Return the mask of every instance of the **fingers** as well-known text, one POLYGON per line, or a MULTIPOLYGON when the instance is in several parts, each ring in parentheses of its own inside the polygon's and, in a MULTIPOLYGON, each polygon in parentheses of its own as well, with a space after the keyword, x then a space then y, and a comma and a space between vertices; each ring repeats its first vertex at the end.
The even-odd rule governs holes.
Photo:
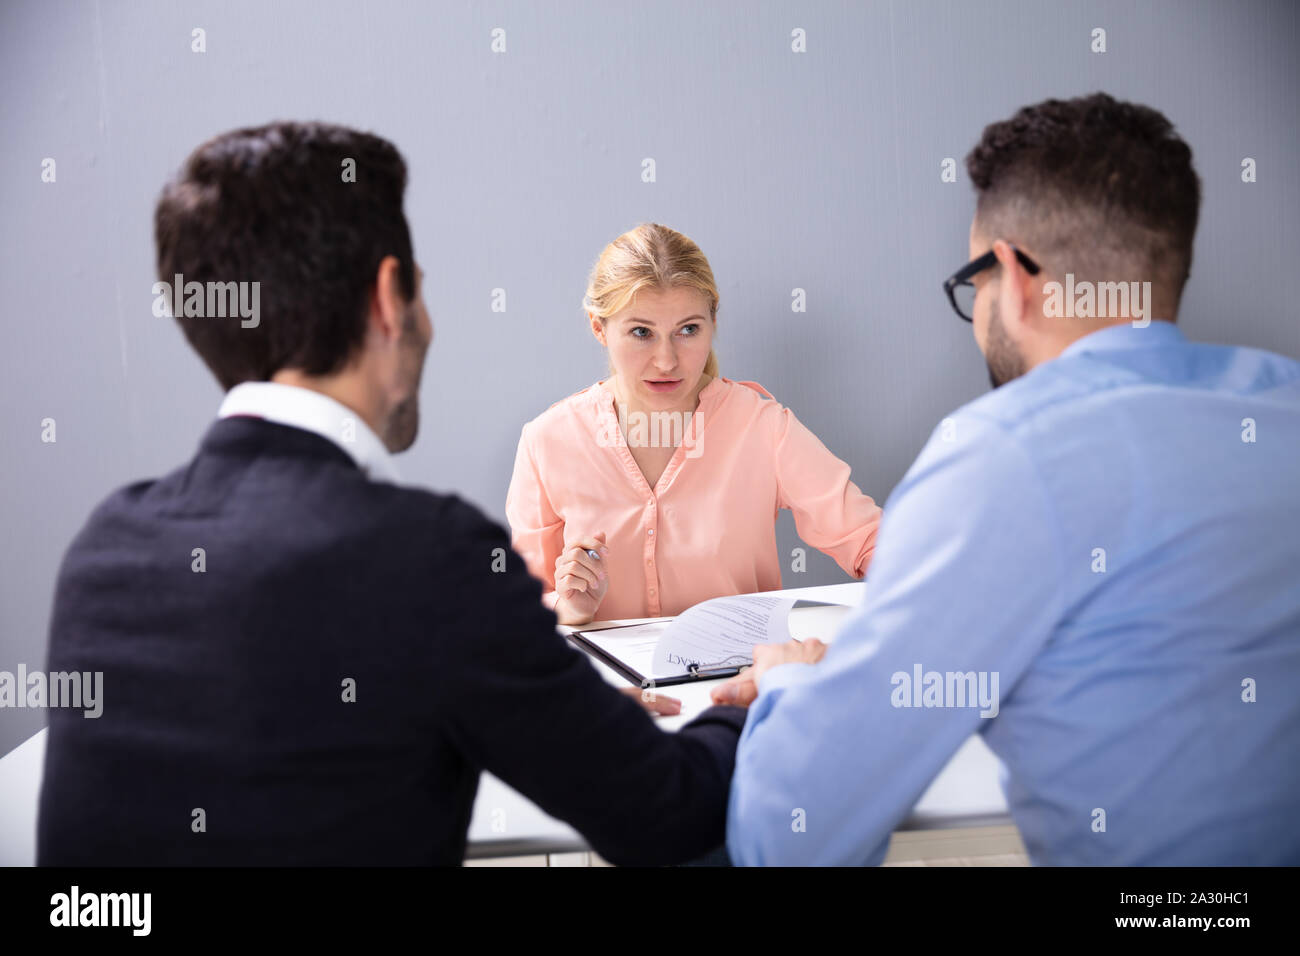
POLYGON ((828 645, 816 638, 808 638, 804 640, 792 639, 782 644, 759 645, 755 647, 753 657, 755 665, 762 665, 768 667, 790 662, 815 663, 823 657, 828 645))
POLYGON ((652 688, 624 687, 619 691, 637 700, 648 713, 659 716, 673 716, 681 713, 681 700, 657 693, 652 688))
POLYGON ((818 639, 810 638, 804 641, 792 639, 782 644, 755 645, 752 649, 753 666, 748 674, 753 687, 753 696, 757 696, 758 683, 768 670, 786 663, 799 663, 814 664, 822 658, 828 645, 818 639))
POLYGON ((713 703, 721 705, 730 705, 746 707, 756 699, 758 692, 757 685, 750 675, 751 671, 746 671, 731 678, 712 689, 710 696, 713 703))
POLYGON ((643 693, 640 698, 643 707, 652 714, 663 716, 673 716, 681 713, 682 704, 679 699, 667 697, 660 695, 651 695, 648 700, 643 693))
POLYGON ((568 545, 568 549, 579 549, 585 553, 588 550, 594 550, 604 554, 608 552, 608 548, 606 544, 604 532, 600 532, 594 535, 584 536, 575 540, 568 545))
POLYGON ((821 661, 829 645, 817 638, 809 638, 804 640, 792 639, 782 644, 757 645, 752 648, 753 666, 713 688, 710 693, 711 702, 722 705, 727 704, 748 707, 758 696, 758 681, 767 670, 784 663, 798 662, 812 664, 821 661))
POLYGON ((826 652, 828 645, 817 638, 807 638, 802 643, 802 655, 800 659, 807 663, 815 663, 823 658, 826 652))
POLYGON ((556 583, 557 589, 567 588, 576 591, 585 592, 597 590, 599 583, 596 573, 578 562, 570 560, 557 562, 556 575, 556 583))
POLYGON ((578 538, 556 558, 556 588, 567 587, 576 591, 596 591, 599 587, 599 582, 607 578, 603 557, 609 553, 603 541, 604 532, 595 535, 578 538), (593 552, 601 556, 594 559, 589 552, 593 552))

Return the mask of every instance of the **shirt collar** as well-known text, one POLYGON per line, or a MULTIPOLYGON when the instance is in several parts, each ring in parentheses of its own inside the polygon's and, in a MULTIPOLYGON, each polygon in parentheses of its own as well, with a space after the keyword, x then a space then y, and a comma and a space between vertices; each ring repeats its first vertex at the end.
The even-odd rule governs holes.
POLYGON ((331 441, 347 453, 370 479, 397 484, 400 480, 393 458, 379 438, 356 411, 324 394, 301 387, 271 382, 244 382, 230 389, 218 410, 219 417, 250 416, 313 432, 331 441))
POLYGON ((1165 320, 1153 320, 1147 325, 1139 328, 1128 321, 1103 328, 1077 339, 1062 351, 1061 357, 1086 352, 1167 346, 1185 341, 1182 331, 1173 323, 1165 320))

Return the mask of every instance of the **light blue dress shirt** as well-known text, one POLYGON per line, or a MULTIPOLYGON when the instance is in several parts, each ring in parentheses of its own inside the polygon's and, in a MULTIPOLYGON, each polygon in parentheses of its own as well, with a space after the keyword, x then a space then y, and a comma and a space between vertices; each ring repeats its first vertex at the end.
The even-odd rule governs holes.
POLYGON ((818 665, 785 665, 765 674, 740 741, 727 821, 728 851, 737 864, 876 864, 884 858, 890 835, 964 739, 979 732, 1008 769, 1002 787, 1033 864, 1175 865, 1300 863, 1300 362, 1259 350, 1190 343, 1172 323, 1111 326, 1076 341, 1057 358, 964 406, 941 424, 888 501, 864 596, 818 665), (996 676, 999 695, 993 708, 976 699, 996 676))

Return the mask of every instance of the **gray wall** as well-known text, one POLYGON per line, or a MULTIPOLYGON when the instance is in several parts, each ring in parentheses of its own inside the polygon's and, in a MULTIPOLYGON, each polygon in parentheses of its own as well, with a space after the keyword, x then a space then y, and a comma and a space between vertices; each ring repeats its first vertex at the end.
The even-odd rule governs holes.
MULTIPOLYGON (((1029 102, 1102 90, 1164 110, 1191 144, 1205 185, 1202 222, 1181 321, 1192 338, 1256 345, 1300 357, 1292 281, 1300 256, 1298 8, 1292 2, 1178 3, 621 3, 319 2, 169 3, 8 2, 0 10, 1 129, 0 276, 9 340, 0 352, 3 544, 0 548, 0 670, 43 667, 53 581, 63 551, 93 506, 117 485, 167 471, 189 457, 222 396, 171 321, 152 317, 152 206, 164 181, 197 143, 225 129, 279 119, 323 119, 370 129, 395 141, 412 168, 407 210, 437 334, 425 374, 420 442, 398 461, 408 481, 458 492, 504 522, 503 503, 521 423, 604 374, 603 352, 586 331, 580 305, 587 270, 606 242, 643 219, 667 223, 693 237, 709 256, 722 290, 717 350, 725 376, 760 381, 852 466, 856 482, 882 503, 940 418, 988 387, 970 329, 950 312, 939 282, 965 260, 972 195, 960 162, 985 125, 1029 102), (943 157, 959 160, 958 183, 939 182, 943 157), (506 28, 507 54, 489 52, 491 28, 506 28), (192 27, 207 29, 207 53, 189 52, 192 27), (508 313, 490 311, 490 289, 507 289, 508 313), (1108 52, 1090 53, 1090 30, 1106 28, 1108 52), (807 289, 808 313, 790 313, 793 287, 807 289), (1258 183, 1242 184, 1239 162, 1257 159, 1258 183), (40 421, 57 419, 57 444, 40 442, 40 421), (57 184, 40 182, 41 160, 57 159, 57 184), (641 183, 640 161, 657 160, 658 182, 641 183), (807 30, 807 53, 790 52, 793 28, 807 30)), ((41 726, 42 712, 0 710, 0 753, 41 726)), ((789 585, 846 580, 831 560, 813 552, 806 575, 786 575, 789 585)), ((797 543, 788 513, 778 526, 784 554, 797 543)))

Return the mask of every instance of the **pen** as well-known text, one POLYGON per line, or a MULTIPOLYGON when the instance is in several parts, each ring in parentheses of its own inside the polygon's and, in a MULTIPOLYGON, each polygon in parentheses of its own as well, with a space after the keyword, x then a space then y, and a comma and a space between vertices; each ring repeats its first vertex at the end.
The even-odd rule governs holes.
POLYGON ((714 676, 712 677, 729 676, 733 676, 739 674, 742 667, 747 665, 741 665, 729 667, 709 668, 701 668, 697 665, 691 665, 688 670, 693 677, 714 676))

